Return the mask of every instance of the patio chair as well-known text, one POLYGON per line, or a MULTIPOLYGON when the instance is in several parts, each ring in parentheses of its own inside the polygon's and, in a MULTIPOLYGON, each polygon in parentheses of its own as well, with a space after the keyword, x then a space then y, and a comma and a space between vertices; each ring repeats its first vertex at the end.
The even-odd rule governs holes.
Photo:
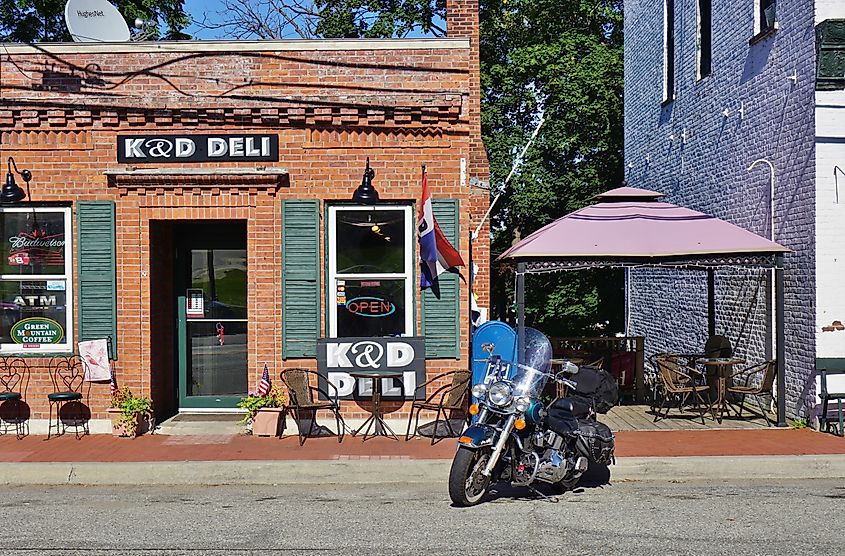
POLYGON ((69 356, 58 356, 51 358, 48 369, 54 391, 47 395, 49 406, 48 431, 48 441, 51 437, 52 429, 56 429, 56 435, 64 435, 68 426, 73 426, 77 439, 81 438, 79 432, 81 426, 84 435, 89 435, 88 424, 90 417, 90 410, 82 402, 83 398, 82 389, 84 378, 84 368, 82 360, 77 354, 69 356), (55 407, 55 425, 53 421, 53 411, 55 407))
POLYGON ((699 408, 699 414, 703 425, 704 423, 704 415, 711 406, 709 399, 709 386, 700 383, 701 372, 692 367, 679 365, 678 356, 671 355, 667 356, 657 356, 654 360, 664 393, 660 406, 657 410, 654 418, 654 422, 667 417, 670 409, 667 404, 670 400, 678 400, 678 408, 681 413, 688 400, 692 399, 693 405, 699 408), (665 413, 661 413, 665 406, 665 413))
POLYGON ((431 436, 434 445, 438 438, 456 437, 462 432, 462 428, 456 431, 452 425, 452 419, 447 417, 447 411, 451 415, 458 411, 463 411, 464 416, 461 422, 465 423, 468 417, 467 406, 467 399, 472 375, 469 371, 457 370, 439 374, 417 387, 415 392, 419 391, 426 392, 429 385, 442 384, 421 400, 414 400, 409 414, 408 427, 406 433, 406 441, 418 434, 420 412, 424 409, 429 410, 437 410, 431 436), (448 435, 438 435, 439 424, 441 415, 448 435), (416 420, 412 429, 411 423, 414 419, 416 410, 416 420), (451 376, 451 381, 447 380, 451 376))
POLYGON ((768 426, 772 426, 772 421, 769 419, 768 414, 760 400, 760 396, 767 395, 773 395, 773 385, 776 374, 777 366, 775 360, 770 360, 746 368, 730 376, 726 390, 728 394, 736 394, 741 396, 738 415, 741 416, 746 396, 753 396, 759 408, 761 413, 766 420, 768 426), (733 378, 740 378, 741 384, 733 385, 733 378), (758 375, 760 375, 759 382, 751 380, 758 375))
POLYGON ((330 396, 326 391, 316 386, 312 386, 310 380, 312 376, 316 379, 319 375, 314 371, 301 368, 290 368, 282 371, 280 375, 281 380, 287 387, 289 398, 285 413, 292 410, 293 416, 297 423, 300 446, 304 445, 306 439, 319 429, 315 428, 316 424, 316 415, 318 410, 328 410, 334 414, 336 420, 338 443, 342 442, 346 425, 340 414, 339 401, 339 394, 336 387, 332 384, 327 382, 329 389, 333 390, 335 396, 330 396), (302 415, 306 413, 312 413, 307 432, 304 430, 304 420, 302 415), (314 396, 315 393, 323 395, 326 399, 322 400, 314 396))
POLYGON ((18 357, 0 359, 0 421, 3 427, 3 434, 7 434, 10 423, 14 423, 17 438, 21 439, 28 434, 28 426, 29 408, 26 402, 26 396, 30 375, 30 369, 25 359, 18 357))

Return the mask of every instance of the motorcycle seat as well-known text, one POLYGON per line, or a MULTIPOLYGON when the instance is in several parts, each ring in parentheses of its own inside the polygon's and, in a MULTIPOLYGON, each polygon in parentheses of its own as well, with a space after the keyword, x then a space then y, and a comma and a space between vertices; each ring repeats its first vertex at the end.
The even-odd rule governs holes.
POLYGON ((559 398, 553 402, 549 408, 546 423, 549 429, 560 435, 566 435, 578 430, 578 425, 577 420, 574 414, 575 407, 572 400, 568 398, 559 398))

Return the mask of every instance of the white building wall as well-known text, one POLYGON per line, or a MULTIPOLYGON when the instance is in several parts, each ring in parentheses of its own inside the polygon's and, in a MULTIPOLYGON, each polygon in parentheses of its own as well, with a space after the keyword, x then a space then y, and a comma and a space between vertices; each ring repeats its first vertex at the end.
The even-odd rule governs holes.
MULTIPOLYGON (((815 91, 816 148, 816 194, 815 198, 817 219, 816 246, 816 315, 815 329, 817 357, 845 357, 845 329, 839 330, 833 326, 834 320, 845 324, 845 91, 815 91)), ((816 0, 816 24, 828 19, 845 19, 845 0, 816 0)))

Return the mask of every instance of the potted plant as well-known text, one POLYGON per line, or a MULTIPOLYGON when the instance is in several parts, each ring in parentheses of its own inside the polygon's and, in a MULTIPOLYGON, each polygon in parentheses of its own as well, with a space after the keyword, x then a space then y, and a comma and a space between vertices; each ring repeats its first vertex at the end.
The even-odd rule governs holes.
POLYGON ((152 417, 152 403, 150 398, 135 396, 126 385, 113 392, 111 399, 111 406, 108 410, 112 421, 112 428, 114 436, 130 437, 134 438, 140 434, 142 426, 152 417))
POLYGON ((258 436, 279 436, 281 432, 281 425, 287 399, 286 393, 280 387, 273 386, 266 395, 260 395, 255 392, 250 392, 248 396, 243 397, 236 406, 247 411, 242 423, 248 427, 251 425, 252 434, 258 436))

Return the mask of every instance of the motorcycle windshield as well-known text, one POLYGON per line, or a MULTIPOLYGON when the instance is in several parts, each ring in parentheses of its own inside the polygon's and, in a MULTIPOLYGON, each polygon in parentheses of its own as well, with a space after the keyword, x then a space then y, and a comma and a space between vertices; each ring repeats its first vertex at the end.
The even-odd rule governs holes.
POLYGON ((525 396, 531 398, 539 398, 549 377, 552 355, 552 347, 550 342, 544 334, 533 328, 525 328, 525 340, 522 363, 518 365, 512 380, 514 391, 514 396, 525 396))

